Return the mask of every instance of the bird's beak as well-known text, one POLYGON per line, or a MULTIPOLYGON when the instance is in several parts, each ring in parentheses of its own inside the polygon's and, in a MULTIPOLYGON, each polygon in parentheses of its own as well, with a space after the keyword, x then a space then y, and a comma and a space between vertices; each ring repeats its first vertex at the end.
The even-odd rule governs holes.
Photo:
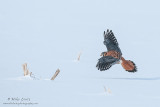
POLYGON ((99 56, 104 56, 102 54, 99 56))

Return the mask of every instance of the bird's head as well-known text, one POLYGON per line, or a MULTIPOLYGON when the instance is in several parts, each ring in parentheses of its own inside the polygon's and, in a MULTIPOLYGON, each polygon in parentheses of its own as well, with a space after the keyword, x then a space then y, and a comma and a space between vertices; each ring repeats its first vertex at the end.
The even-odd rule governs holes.
POLYGON ((107 52, 102 52, 100 56, 104 56, 107 52))

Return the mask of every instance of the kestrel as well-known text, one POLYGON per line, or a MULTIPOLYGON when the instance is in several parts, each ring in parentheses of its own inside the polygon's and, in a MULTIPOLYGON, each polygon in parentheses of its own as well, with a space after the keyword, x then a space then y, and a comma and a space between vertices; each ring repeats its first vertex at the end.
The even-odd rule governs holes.
POLYGON ((105 32, 104 30, 104 42, 103 42, 105 46, 106 46, 108 51, 106 52, 102 52, 101 55, 102 56, 98 61, 97 65, 95 66, 99 69, 97 70, 103 71, 107 70, 113 65, 117 64, 121 64, 124 69, 129 72, 136 72, 137 70, 137 68, 134 62, 129 60, 125 60, 122 56, 122 53, 116 38, 115 37, 112 31, 113 30, 108 30, 105 32))

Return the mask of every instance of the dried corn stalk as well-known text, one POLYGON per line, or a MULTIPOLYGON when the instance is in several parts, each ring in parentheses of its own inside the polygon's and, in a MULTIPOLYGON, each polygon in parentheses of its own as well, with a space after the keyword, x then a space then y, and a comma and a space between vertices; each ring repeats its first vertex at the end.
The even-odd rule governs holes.
POLYGON ((79 61, 81 56, 81 52, 80 52, 77 59, 79 61))
POLYGON ((52 80, 54 80, 59 73, 60 71, 58 68, 55 73, 51 79, 52 80))
POLYGON ((111 94, 112 92, 110 88, 105 89, 107 88, 104 86, 104 90, 106 94, 111 94))
POLYGON ((27 63, 25 63, 21 66, 23 67, 24 75, 25 76, 30 74, 29 70, 27 68, 27 63))

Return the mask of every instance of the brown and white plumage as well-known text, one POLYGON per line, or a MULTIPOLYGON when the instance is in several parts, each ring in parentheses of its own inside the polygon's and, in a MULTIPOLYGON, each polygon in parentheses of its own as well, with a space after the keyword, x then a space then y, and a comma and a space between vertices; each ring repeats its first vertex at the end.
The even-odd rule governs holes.
POLYGON ((99 69, 98 70, 102 71, 107 70, 113 65, 116 64, 120 64, 120 62, 122 66, 126 71, 131 72, 136 72, 137 70, 136 66, 135 66, 134 62, 130 61, 131 60, 126 60, 122 57, 122 53, 119 47, 119 45, 116 38, 115 37, 112 31, 113 30, 107 30, 107 32, 104 31, 104 42, 103 42, 106 47, 108 51, 106 52, 102 52, 101 55, 102 56, 98 61, 97 65, 95 66, 99 69))

